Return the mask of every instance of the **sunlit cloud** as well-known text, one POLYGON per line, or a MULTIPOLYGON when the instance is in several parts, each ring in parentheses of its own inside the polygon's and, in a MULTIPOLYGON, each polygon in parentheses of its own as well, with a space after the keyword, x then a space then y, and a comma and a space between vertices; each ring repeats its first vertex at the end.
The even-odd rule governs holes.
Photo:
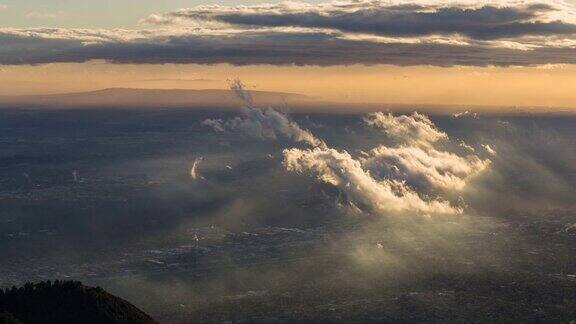
POLYGON ((415 145, 428 147, 440 140, 448 138, 447 134, 437 128, 427 116, 416 112, 411 115, 405 115, 395 116, 389 113, 376 112, 365 116, 364 120, 367 125, 383 131, 388 136, 397 143, 415 145))
POLYGON ((217 132, 224 132, 229 131, 238 132, 253 138, 264 140, 276 140, 281 137, 295 141, 306 143, 314 147, 325 146, 324 142, 317 138, 310 132, 301 128, 296 122, 290 120, 287 115, 280 112, 270 107, 266 108, 260 108, 256 106, 249 92, 245 91, 245 87, 240 80, 236 80, 231 83, 231 89, 244 104, 241 110, 241 116, 230 119, 225 121, 220 119, 207 119, 202 122, 202 125, 210 127, 217 132))
POLYGON ((313 5, 302 2, 288 2, 247 6, 235 6, 203 5, 188 9, 179 10, 162 16, 152 15, 145 21, 151 23, 167 24, 173 18, 175 23, 185 20, 196 22, 212 21, 238 26, 327 28, 347 32, 356 32, 395 37, 402 36, 408 37, 432 35, 463 35, 469 38, 483 40, 513 38, 525 36, 539 36, 571 34, 576 33, 576 25, 566 22, 560 21, 557 12, 563 10, 573 13, 559 1, 547 3, 532 1, 527 2, 513 1, 496 3, 492 1, 479 1, 472 5, 468 2, 440 1, 433 2, 421 1, 355 1, 345 2, 339 1, 313 5))
POLYGON ((298 2, 245 6, 204 5, 162 14, 157 12, 141 21, 150 28, 126 30, 120 29, 0 28, 0 40, 4 44, 0 51, 0 64, 36 64, 60 62, 83 62, 93 60, 104 60, 114 63, 153 64, 178 63, 251 65, 256 64, 287 65, 315 65, 322 66, 360 64, 426 65, 447 66, 461 65, 482 66, 502 66, 564 64, 576 63, 576 10, 562 1, 543 2, 533 1, 482 1, 478 2, 464 1, 451 2, 425 1, 353 1, 312 4, 298 2))
POLYGON ((439 200, 425 200, 415 191, 401 181, 389 179, 377 180, 371 176, 370 172, 364 170, 360 161, 352 157, 348 152, 327 148, 317 148, 308 150, 296 149, 289 149, 284 151, 284 164, 289 171, 300 172, 311 172, 321 181, 335 186, 345 193, 357 205, 363 206, 376 213, 399 212, 409 211, 419 213, 429 213, 456 214, 461 213, 461 209, 451 206, 447 201, 439 200))
POLYGON ((202 179, 204 178, 200 175, 199 176, 198 167, 203 160, 203 157, 198 157, 200 158, 197 158, 193 161, 192 166, 190 171, 190 175, 193 180, 202 179))

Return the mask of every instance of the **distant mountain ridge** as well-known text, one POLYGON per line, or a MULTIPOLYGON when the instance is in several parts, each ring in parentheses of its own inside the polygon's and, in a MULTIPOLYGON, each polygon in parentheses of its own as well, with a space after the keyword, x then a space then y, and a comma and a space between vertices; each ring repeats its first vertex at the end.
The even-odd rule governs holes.
MULTIPOLYGON (((148 109, 179 108, 225 110, 237 110, 244 105, 229 89, 209 89, 199 90, 177 89, 108 88, 95 91, 59 94, 6 96, 0 96, 0 109, 24 108, 29 109, 89 109, 93 108, 148 109)), ((431 114, 449 115, 454 114, 461 114, 465 111, 491 115, 576 114, 576 109, 563 107, 515 107, 452 105, 404 104, 384 103, 340 102, 325 101, 317 98, 295 93, 249 90, 257 107, 286 107, 295 112, 356 113, 379 111, 392 111, 398 113, 409 113, 416 111, 431 114)))
MULTIPOLYGON (((240 102, 230 90, 215 89, 199 90, 175 89, 146 89, 124 88, 109 88, 100 90, 85 92, 43 95, 13 96, 0 96, 0 107, 30 107, 71 108, 110 107, 127 108, 132 107, 137 108, 156 107, 190 107, 194 108, 201 107, 235 108, 239 106, 240 102)), ((299 94, 262 91, 249 91, 256 102, 263 105, 311 101, 312 98, 299 94)))

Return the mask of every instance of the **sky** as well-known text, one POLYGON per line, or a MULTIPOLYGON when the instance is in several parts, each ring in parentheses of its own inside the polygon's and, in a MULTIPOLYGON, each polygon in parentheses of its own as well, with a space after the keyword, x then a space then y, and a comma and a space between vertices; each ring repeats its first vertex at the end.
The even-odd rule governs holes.
MULTIPOLYGON (((4 9, 0 11, 0 26, 5 27, 54 27, 77 28, 138 28, 140 20, 148 15, 173 11, 198 5, 209 4, 234 5, 238 4, 247 5, 265 2, 272 3, 280 1, 270 1, 244 0, 240 2, 228 0, 219 1, 215 0, 201 1, 179 0, 85 0, 1 0, 0 4, 4 9)), ((314 3, 320 1, 308 1, 314 3)))
MULTIPOLYGON (((4 9, 0 11, 0 26, 5 27, 58 27, 101 28, 126 28, 137 27, 140 19, 151 14, 173 11, 184 8, 207 4, 234 5, 248 5, 262 3, 277 3, 281 1, 271 1, 245 0, 241 1, 223 0, 161 0, 84 0, 80 1, 74 0, 1 0, 0 5, 4 9)), ((306 2, 310 3, 319 3, 323 1, 317 0, 306 2)), ((566 2, 576 4, 576 0, 571 0, 566 2)))
POLYGON ((3 80, 0 95, 36 94, 86 91, 115 87, 152 88, 225 88, 229 79, 240 78, 253 89, 300 93, 324 99, 348 102, 367 102, 576 107, 576 67, 576 1, 502 0, 413 0, 273 2, 245 1, 122 0, 118 1, 90 0, 79 1, 65 0, 0 0, 0 75, 3 80))

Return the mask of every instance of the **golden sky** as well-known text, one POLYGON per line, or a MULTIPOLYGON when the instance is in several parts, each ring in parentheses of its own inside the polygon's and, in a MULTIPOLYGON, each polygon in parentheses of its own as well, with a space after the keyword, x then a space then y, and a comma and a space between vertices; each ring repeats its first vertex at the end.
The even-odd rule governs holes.
POLYGON ((259 90, 300 93, 325 100, 343 102, 372 102, 410 104, 436 104, 576 107, 576 65, 553 65, 533 67, 448 67, 418 66, 404 67, 385 65, 366 66, 362 65, 323 67, 278 66, 260 65, 239 67, 226 64, 209 65, 139 64, 135 65, 125 64, 121 65, 102 62, 51 64, 31 66, 3 66, 0 72, 3 82, 0 95, 38 94, 86 91, 117 87, 136 88, 187 89, 222 89, 227 87, 227 79, 239 78, 252 89, 259 90))
POLYGON ((573 1, 559 0, 351 0, 270 1, 248 0, 239 5, 233 0, 177 0, 75 1, 32 0, 28 1, 5 0, 0 2, 0 95, 63 93, 97 90, 105 88, 226 89, 230 79, 240 78, 250 89, 298 93, 329 101, 361 103, 576 107, 576 7, 573 1))

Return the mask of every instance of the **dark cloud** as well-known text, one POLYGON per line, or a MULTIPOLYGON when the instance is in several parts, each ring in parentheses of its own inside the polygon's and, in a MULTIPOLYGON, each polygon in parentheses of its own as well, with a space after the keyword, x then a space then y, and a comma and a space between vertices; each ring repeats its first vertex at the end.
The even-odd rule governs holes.
POLYGON ((0 35, 0 42, 4 44, 0 50, 0 64, 10 65, 37 64, 60 62, 83 62, 91 60, 105 60, 115 63, 153 64, 174 63, 185 63, 208 64, 228 63, 236 65, 262 64, 285 65, 317 65, 322 66, 356 64, 433 65, 442 66, 465 65, 481 66, 492 65, 502 66, 517 65, 530 65, 554 63, 572 64, 576 62, 576 50, 571 48, 537 48, 529 51, 480 45, 457 45, 430 43, 405 44, 401 43, 384 43, 343 39, 341 34, 281 32, 269 31, 265 32, 243 32, 231 37, 196 35, 190 34, 186 35, 143 38, 122 41, 113 39, 101 42, 89 43, 70 35, 67 39, 16 35, 0 35))
POLYGON ((532 1, 511 1, 499 6, 493 1, 473 5, 438 1, 432 5, 421 1, 408 2, 354 0, 350 2, 323 3, 315 5, 296 2, 233 7, 214 5, 197 7, 149 17, 145 22, 165 26, 160 29, 122 30, 61 29, 55 28, 24 29, 0 28, 0 64, 38 64, 58 62, 83 62, 91 60, 104 60, 115 63, 183 63, 210 64, 227 63, 237 65, 263 64, 282 65, 317 65, 322 66, 356 64, 430 65, 443 66, 463 65, 482 66, 494 65, 498 66, 576 63, 576 25, 569 20, 576 12, 559 1, 544 3, 532 1), (195 24, 201 27, 167 25, 183 22, 195 24))
POLYGON ((548 5, 533 5, 528 7, 518 8, 500 8, 489 6, 473 9, 469 9, 454 7, 440 8, 434 11, 422 11, 421 6, 408 6, 360 9, 352 12, 338 12, 332 13, 312 12, 280 13, 243 11, 221 13, 217 12, 208 15, 204 12, 188 11, 173 13, 174 17, 194 19, 207 19, 237 25, 242 25, 268 27, 299 27, 336 29, 345 32, 359 32, 385 36, 407 37, 437 35, 448 35, 459 34, 475 39, 497 39, 513 37, 530 36, 564 35, 576 33, 576 25, 557 21, 550 22, 530 21, 539 17, 539 12, 551 10, 548 5))
POLYGON ((236 8, 222 7, 207 8, 203 7, 179 11, 166 15, 166 19, 173 18, 214 21, 237 25, 268 27, 291 27, 324 28, 339 30, 343 32, 356 32, 395 37, 409 37, 439 35, 462 35, 474 39, 488 40, 527 36, 556 36, 576 33, 576 25, 559 21, 542 21, 543 14, 555 10, 551 5, 537 3, 525 6, 507 7, 484 6, 477 8, 466 8, 457 6, 436 8, 431 6, 427 7, 416 4, 407 4, 391 6, 381 6, 368 2, 359 2, 363 5, 352 9, 336 6, 312 11, 306 7, 300 9, 264 6, 240 7, 236 8))

